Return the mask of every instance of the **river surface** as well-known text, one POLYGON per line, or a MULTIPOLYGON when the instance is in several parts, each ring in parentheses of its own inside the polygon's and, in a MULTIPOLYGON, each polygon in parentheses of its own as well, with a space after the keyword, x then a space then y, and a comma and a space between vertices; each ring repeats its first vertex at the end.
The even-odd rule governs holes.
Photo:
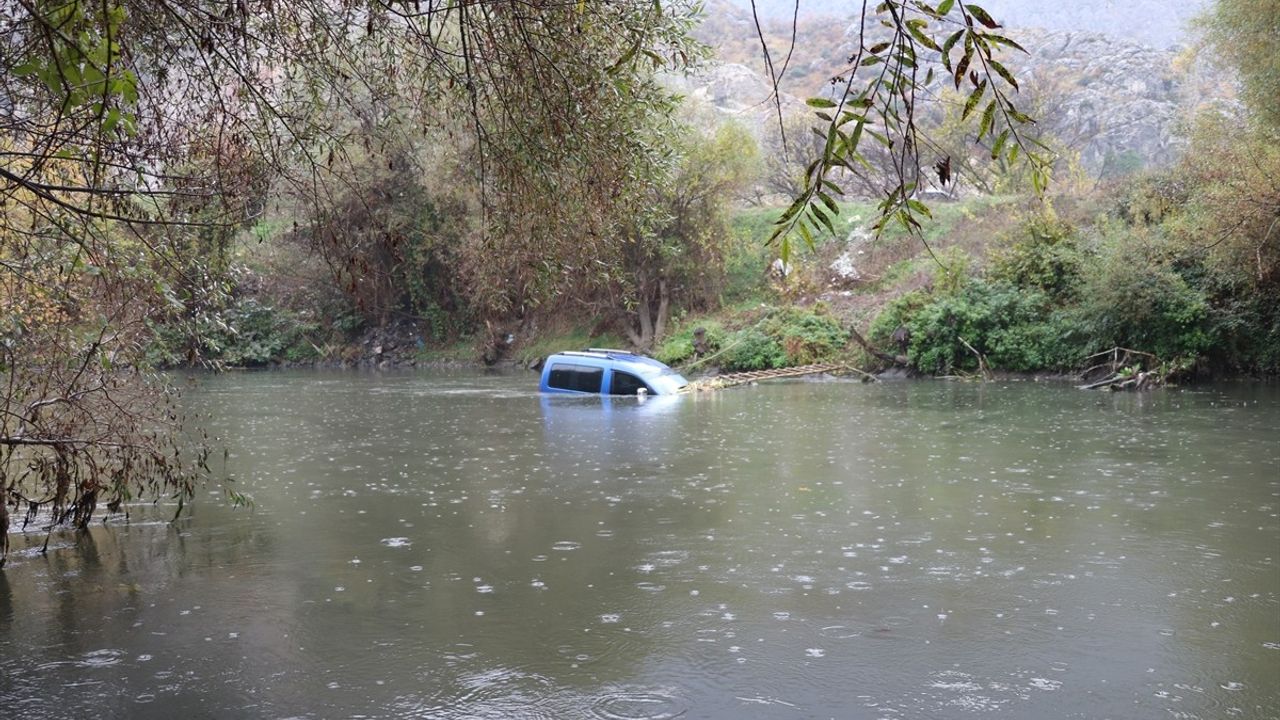
POLYGON ((173 504, 141 505, 82 536, 55 532, 46 557, 37 552, 44 534, 13 535, 14 553, 0 576, 0 718, 547 718, 617 720, 672 718, 1280 718, 1280 388, 1241 384, 1126 395, 1041 384, 786 382, 671 399, 540 398, 533 374, 273 372, 198 378, 184 399, 225 442, 230 457, 215 464, 254 505, 237 509, 217 485, 205 488, 185 518, 169 525, 173 504))

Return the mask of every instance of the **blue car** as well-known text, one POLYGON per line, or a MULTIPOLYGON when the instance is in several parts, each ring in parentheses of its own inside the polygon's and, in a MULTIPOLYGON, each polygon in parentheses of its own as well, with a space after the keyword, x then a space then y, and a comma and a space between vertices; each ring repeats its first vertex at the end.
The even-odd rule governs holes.
POLYGON ((585 351, 556 353, 547 358, 543 367, 540 385, 541 392, 565 394, 645 395, 668 395, 677 394, 688 387, 688 380, 664 364, 651 358, 620 350, 592 348, 585 351))

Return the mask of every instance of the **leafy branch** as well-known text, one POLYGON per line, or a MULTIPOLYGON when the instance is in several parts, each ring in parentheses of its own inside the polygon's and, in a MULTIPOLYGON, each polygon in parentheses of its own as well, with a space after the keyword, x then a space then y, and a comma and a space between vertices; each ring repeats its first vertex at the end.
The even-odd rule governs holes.
MULTIPOLYGON (((1023 46, 1000 32, 1001 26, 982 6, 957 0, 943 0, 935 6, 923 0, 884 0, 868 15, 864 4, 856 52, 848 58, 848 69, 831 80, 838 92, 806 101, 826 130, 815 129, 823 149, 805 169, 803 188, 776 222, 769 243, 777 243, 783 260, 788 262, 796 236, 810 249, 823 231, 835 234, 833 219, 840 212, 836 198, 845 194, 841 183, 849 176, 883 183, 874 229, 879 233, 892 222, 923 241, 921 218, 931 218, 930 208, 916 196, 929 180, 922 166, 921 147, 929 145, 915 121, 922 101, 934 94, 935 77, 964 92, 963 121, 977 120, 974 143, 990 142, 990 156, 1013 165, 1020 161, 1029 164, 1034 192, 1041 195, 1047 187, 1051 162, 1049 148, 1027 133, 1034 120, 1017 108, 1013 98, 1020 88, 1016 77, 999 58, 1004 49, 1027 53, 1023 46), (867 138, 883 147, 890 159, 889 177, 882 179, 865 154, 867 138)), ((941 186, 953 181, 952 159, 945 155, 930 168, 941 186)))

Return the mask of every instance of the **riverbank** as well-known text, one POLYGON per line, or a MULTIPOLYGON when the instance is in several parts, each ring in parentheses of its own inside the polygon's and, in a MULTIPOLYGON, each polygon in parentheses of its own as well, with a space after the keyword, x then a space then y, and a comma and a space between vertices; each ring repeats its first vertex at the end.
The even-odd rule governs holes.
MULTIPOLYGON (((1119 368, 1179 379, 1276 376, 1280 371, 1280 293, 1273 267, 1235 265, 1232 257, 1197 251, 1200 236, 1188 234, 1185 215, 1166 209, 1155 215, 1149 207, 1164 192, 1155 180, 1138 179, 1125 185, 1047 199, 988 197, 938 203, 919 236, 889 228, 878 235, 871 226, 875 209, 867 203, 845 203, 830 232, 784 266, 767 243, 777 208, 742 208, 731 217, 732 236, 715 273, 715 300, 698 307, 672 306, 662 334, 643 350, 672 366, 729 371, 772 369, 821 362, 839 362, 873 373, 896 367, 928 377, 1009 373, 1021 376, 1070 376, 1094 365, 1092 357, 1115 348, 1130 348, 1129 363, 1119 368)), ((408 368, 530 365, 554 351, 592 346, 634 348, 625 333, 633 319, 620 306, 603 313, 569 303, 539 307, 521 317, 480 319, 460 313, 394 314, 374 323, 332 295, 272 295, 271 265, 248 270, 223 325, 207 330, 194 352, 180 335, 161 327, 154 354, 158 365, 182 365, 194 356, 198 363, 229 366, 408 368)))

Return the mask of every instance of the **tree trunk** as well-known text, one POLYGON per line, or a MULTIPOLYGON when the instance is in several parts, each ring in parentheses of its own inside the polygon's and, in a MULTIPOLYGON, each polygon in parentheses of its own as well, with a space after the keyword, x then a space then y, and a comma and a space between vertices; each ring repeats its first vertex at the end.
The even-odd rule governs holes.
POLYGON ((900 366, 906 367, 910 365, 910 359, 903 355, 892 355, 874 347, 854 328, 850 328, 850 333, 854 340, 866 351, 876 357, 884 361, 900 366))
POLYGON ((668 319, 669 313, 669 306, 670 296, 667 281, 663 279, 659 281, 659 302, 658 309, 652 336, 651 343, 662 338, 665 332, 665 325, 668 319))
POLYGON ((658 284, 658 305, 656 315, 653 310, 652 286, 648 283, 643 283, 636 309, 639 331, 632 327, 627 327, 626 332, 629 340, 638 351, 646 351, 650 350, 656 338, 661 336, 664 331, 669 309, 669 296, 666 280, 660 280, 658 284))

